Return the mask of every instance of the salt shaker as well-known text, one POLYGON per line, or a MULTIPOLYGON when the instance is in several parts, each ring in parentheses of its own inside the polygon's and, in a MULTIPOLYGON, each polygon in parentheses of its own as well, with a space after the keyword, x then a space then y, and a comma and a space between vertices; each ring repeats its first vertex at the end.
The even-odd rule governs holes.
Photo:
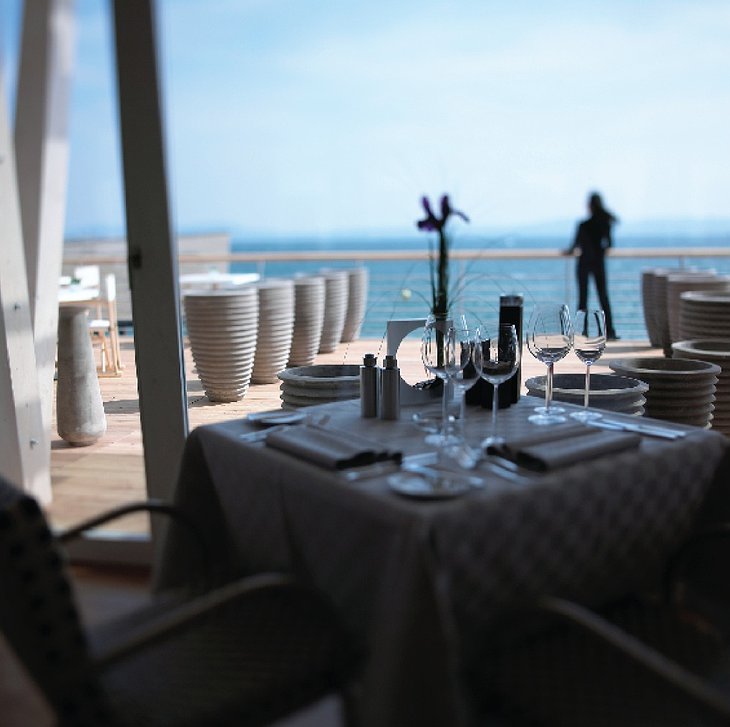
POLYGON ((400 414, 400 371, 397 365, 397 361, 395 355, 386 355, 384 368, 381 373, 381 383, 380 416, 382 419, 393 420, 398 419, 400 414))
POLYGON ((364 356, 363 364, 360 368, 360 384, 361 416, 369 418, 376 417, 378 413, 379 385, 379 371, 375 354, 369 353, 364 356))

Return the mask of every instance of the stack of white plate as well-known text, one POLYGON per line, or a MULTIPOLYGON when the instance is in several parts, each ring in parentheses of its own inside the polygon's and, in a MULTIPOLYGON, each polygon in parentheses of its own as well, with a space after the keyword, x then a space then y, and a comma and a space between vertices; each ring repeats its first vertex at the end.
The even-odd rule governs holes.
POLYGON ((697 271, 693 269, 676 269, 656 273, 654 277, 653 289, 654 305, 654 319, 656 327, 656 333, 658 340, 658 346, 662 348, 666 356, 671 356, 671 342, 668 297, 668 279, 675 275, 682 275, 687 279, 698 278, 696 279, 706 278, 708 274, 714 274, 714 271, 697 271))
POLYGON ((289 368, 279 373, 279 378, 281 382, 281 392, 282 406, 285 410, 337 401, 360 398, 360 367, 356 365, 315 365, 309 366, 289 368))
POLYGON ((680 340, 690 340, 704 338, 730 338, 730 292, 718 291, 690 291, 680 294, 680 309, 679 330, 680 340))
POLYGON ((252 375, 252 383, 276 383, 277 374, 285 368, 290 353, 294 324, 294 282, 290 279, 271 279, 255 284, 258 293, 259 307, 258 340, 252 375))
POLYGON ((319 353, 329 353, 335 350, 341 339, 347 311, 349 294, 349 276, 347 272, 329 269, 321 270, 321 274, 325 279, 325 310, 322 333, 319 349, 319 353))
POLYGON ((730 339, 698 339, 676 342, 672 344, 674 358, 685 358, 710 362, 718 365, 721 369, 716 386, 712 428, 720 431, 727 436, 730 436, 730 339))
MULTIPOLYGON (((646 401, 645 394, 649 388, 647 384, 637 379, 609 374, 592 373, 590 377, 590 390, 589 405, 594 408, 634 415, 643 415, 646 401)), ((553 381, 553 400, 565 402, 582 406, 584 402, 585 374, 555 374, 553 381)), ((546 376, 538 376, 527 379, 525 384, 529 394, 545 398, 546 376)))
POLYGON ((723 276, 712 273, 670 274, 667 279, 667 306, 669 326, 669 335, 672 342, 680 340, 679 325, 680 303, 680 297, 683 292, 699 290, 706 291, 710 290, 725 291, 730 290, 730 276, 723 276))
POLYGON ((691 425, 703 427, 709 426, 714 408, 715 390, 720 367, 711 362, 670 358, 639 357, 639 358, 616 359, 609 362, 610 368, 620 375, 632 377, 645 382, 650 387, 646 394, 645 416, 691 425))
POLYGON ((302 275, 294 277, 295 304, 293 337, 287 367, 308 366, 313 364, 319 349, 323 326, 325 309, 325 279, 320 276, 313 276, 302 275))
POLYGON ((348 303, 344 325, 341 337, 341 342, 350 342, 356 340, 359 336, 367 305, 369 274, 367 267, 360 267, 347 270, 349 281, 348 303))
POLYGON ((207 396, 211 401, 224 402, 236 401, 244 397, 250 382, 257 342, 258 322, 258 296, 255 287, 204 291, 193 291, 185 295, 183 299, 186 325, 191 349, 197 372, 207 396))

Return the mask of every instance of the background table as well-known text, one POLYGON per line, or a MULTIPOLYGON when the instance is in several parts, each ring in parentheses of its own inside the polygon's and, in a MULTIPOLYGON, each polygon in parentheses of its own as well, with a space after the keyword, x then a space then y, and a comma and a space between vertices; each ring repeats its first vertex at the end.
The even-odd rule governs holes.
POLYGON ((257 282, 261 279, 259 273, 229 273, 212 270, 204 273, 195 273, 183 274, 179 276, 180 285, 183 290, 187 290, 192 288, 199 289, 216 289, 236 287, 257 282))
MULTIPOLYGON (((243 420, 196 428, 188 439, 180 473, 177 501, 207 521, 220 565, 239 571, 283 570, 293 572, 329 594, 349 628, 368 655, 363 679, 362 724, 383 727, 464 725, 471 723, 470 699, 461 676, 477 660, 482 659, 489 634, 499 616, 543 593, 559 594, 595 605, 654 582, 668 555, 691 531, 711 497, 713 513, 728 512, 723 486, 730 470, 727 438, 698 428, 678 441, 643 438, 640 448, 516 482, 481 469, 486 487, 455 499, 432 501, 407 500, 391 491, 384 476, 349 483, 341 473, 328 471, 258 443, 244 442, 240 436, 256 428, 243 420)), ((315 408, 330 417, 326 427, 342 431, 355 431, 408 453, 424 451, 423 436, 410 422, 408 408, 400 421, 363 420, 359 415, 359 401, 346 401, 315 408)), ((181 537, 171 530, 159 578, 165 586, 185 581, 192 557, 181 537)), ((507 436, 526 431, 528 415, 539 400, 524 396, 520 403, 500 413, 500 425, 507 436)), ((488 412, 468 408, 468 430, 482 437, 488 427, 488 412)))

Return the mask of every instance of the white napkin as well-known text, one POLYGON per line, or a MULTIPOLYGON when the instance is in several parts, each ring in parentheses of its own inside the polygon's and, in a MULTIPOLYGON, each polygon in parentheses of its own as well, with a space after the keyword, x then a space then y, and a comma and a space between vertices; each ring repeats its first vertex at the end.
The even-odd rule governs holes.
POLYGON ((590 460, 604 455, 638 447, 641 438, 638 434, 597 430, 581 425, 568 424, 549 428, 533 434, 509 439, 501 444, 490 446, 487 451, 515 462, 520 465, 538 471, 546 471, 590 460))
POLYGON ((271 432, 266 439, 267 445, 297 457, 331 469, 342 469, 370 464, 378 461, 393 460, 400 463, 402 452, 392 451, 386 447, 361 436, 313 426, 292 426, 281 430, 271 432))

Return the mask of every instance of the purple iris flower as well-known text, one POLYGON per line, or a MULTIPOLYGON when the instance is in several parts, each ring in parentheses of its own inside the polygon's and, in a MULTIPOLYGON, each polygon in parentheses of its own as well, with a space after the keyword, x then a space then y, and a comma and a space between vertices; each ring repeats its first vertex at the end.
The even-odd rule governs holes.
POLYGON ((469 223, 468 217, 462 212, 452 208, 450 202, 448 195, 442 195, 440 203, 441 218, 437 217, 432 210, 428 197, 423 196, 421 202, 426 215, 424 219, 418 221, 417 224, 418 229, 429 231, 435 231, 439 232, 443 230, 450 216, 455 215, 469 223))
POLYGON ((448 195, 444 194, 440 201, 440 217, 435 214, 427 196, 422 196, 421 203, 426 217, 416 222, 418 229, 431 232, 436 232, 438 236, 438 250, 434 251, 431 247, 431 275, 432 313, 438 317, 445 320, 448 311, 449 299, 448 283, 449 275, 449 242, 446 232, 446 225, 450 216, 454 215, 459 217, 466 222, 470 221, 464 213, 452 208, 448 195))

